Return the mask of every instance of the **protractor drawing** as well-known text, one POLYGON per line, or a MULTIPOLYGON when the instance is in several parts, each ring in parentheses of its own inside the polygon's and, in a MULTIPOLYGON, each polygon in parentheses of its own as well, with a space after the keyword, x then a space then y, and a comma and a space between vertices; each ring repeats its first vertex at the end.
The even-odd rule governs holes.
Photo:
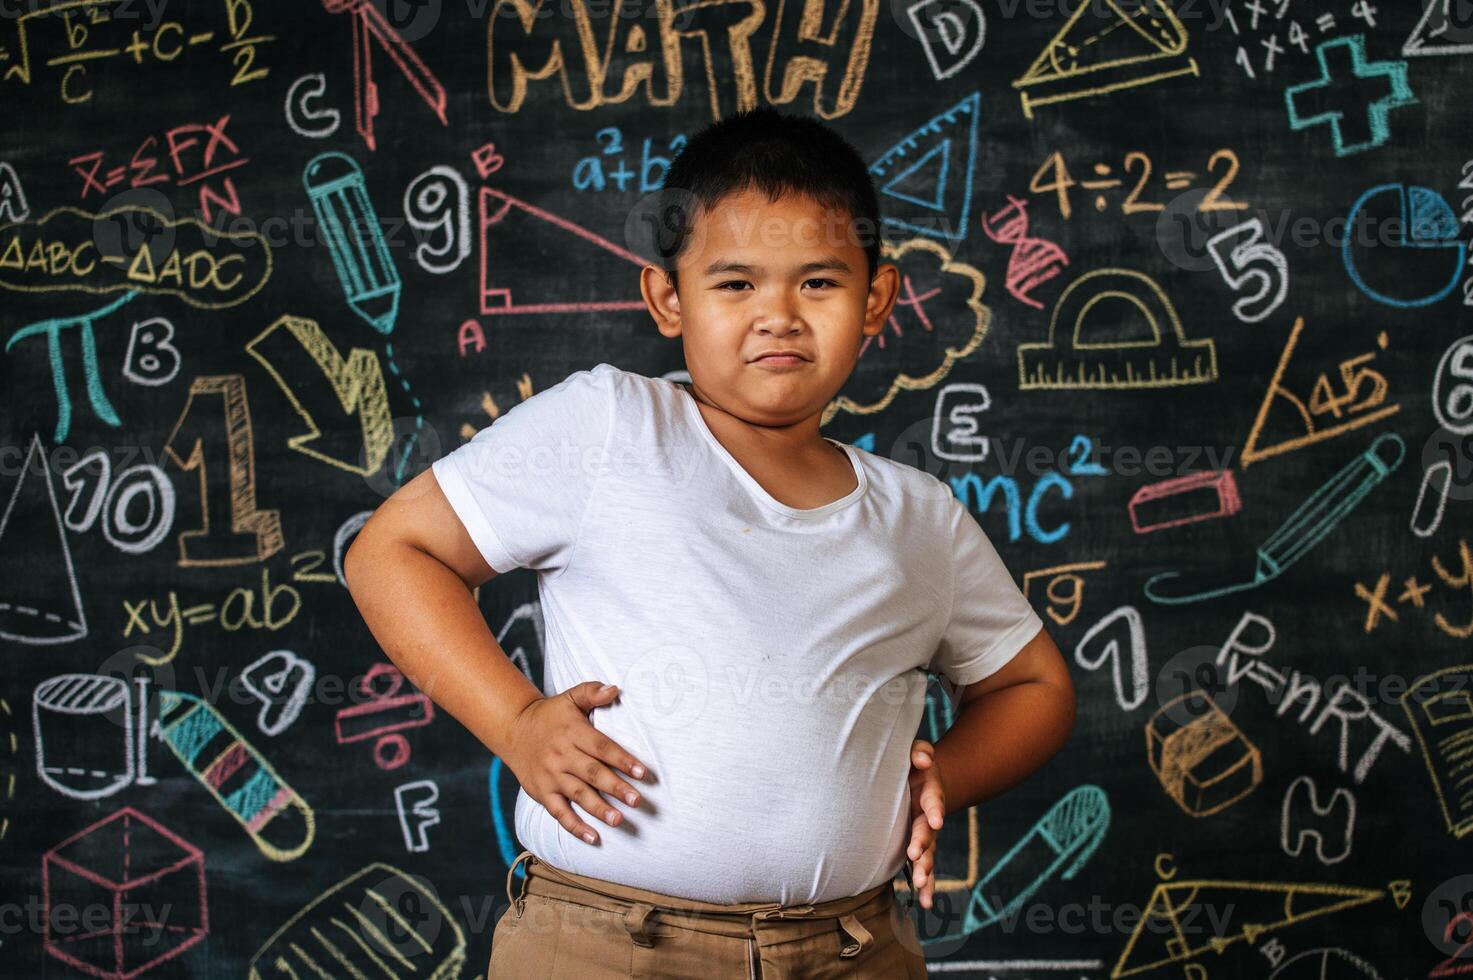
POLYGON ((1019 385, 1021 389, 1042 388, 1113 389, 1150 388, 1211 382, 1217 379, 1215 345, 1211 339, 1188 340, 1172 303, 1153 279, 1132 269, 1094 269, 1073 281, 1057 299, 1050 321, 1047 341, 1018 345, 1019 385))

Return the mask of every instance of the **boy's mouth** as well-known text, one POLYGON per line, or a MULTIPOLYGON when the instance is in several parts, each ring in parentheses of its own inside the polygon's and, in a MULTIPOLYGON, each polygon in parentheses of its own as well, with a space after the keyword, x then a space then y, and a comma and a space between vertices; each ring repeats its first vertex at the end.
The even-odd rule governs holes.
POLYGON ((807 362, 808 358, 796 351, 786 350, 775 350, 761 353, 754 359, 752 363, 767 364, 798 364, 807 362))

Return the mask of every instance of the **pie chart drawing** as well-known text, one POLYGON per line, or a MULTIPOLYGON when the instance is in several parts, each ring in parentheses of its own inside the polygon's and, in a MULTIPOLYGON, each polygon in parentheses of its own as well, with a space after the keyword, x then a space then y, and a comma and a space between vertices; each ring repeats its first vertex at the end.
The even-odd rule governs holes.
POLYGON ((1424 186, 1389 183, 1366 190, 1349 210, 1342 245, 1342 257, 1349 276, 1359 289, 1377 302, 1396 307, 1421 307, 1440 301, 1455 288, 1467 255, 1467 243, 1458 240, 1459 224, 1453 209, 1439 193, 1424 186))

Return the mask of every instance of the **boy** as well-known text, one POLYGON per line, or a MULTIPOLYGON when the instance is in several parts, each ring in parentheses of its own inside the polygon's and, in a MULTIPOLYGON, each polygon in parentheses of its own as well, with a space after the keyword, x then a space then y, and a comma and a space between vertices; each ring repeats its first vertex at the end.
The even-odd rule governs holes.
POLYGON ((689 385, 597 364, 522 402, 391 496, 364 525, 344 560, 345 577, 371 631, 402 672, 500 757, 520 781, 514 828, 530 862, 522 889, 494 930, 490 977, 925 977, 915 927, 894 902, 892 879, 905 863, 924 907, 932 905, 935 839, 945 814, 996 796, 1041 766, 1065 742, 1074 721, 1073 689, 1062 657, 972 515, 935 476, 819 435, 819 417, 853 370, 864 338, 879 335, 899 292, 898 268, 879 262, 877 200, 863 161, 841 137, 818 122, 761 108, 717 123, 689 141, 666 175, 675 233, 641 274, 641 292, 662 335, 682 340, 689 385), (546 633, 542 691, 502 654, 469 590, 515 567, 536 568, 546 633), (934 744, 912 738, 923 714, 929 669, 963 689, 953 726, 934 744))

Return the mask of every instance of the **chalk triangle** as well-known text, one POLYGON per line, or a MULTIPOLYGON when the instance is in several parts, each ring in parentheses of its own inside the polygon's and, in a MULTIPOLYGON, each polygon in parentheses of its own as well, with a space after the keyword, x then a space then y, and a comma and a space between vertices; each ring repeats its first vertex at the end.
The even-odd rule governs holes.
POLYGON ((974 92, 949 109, 933 117, 885 151, 868 169, 876 179, 878 193, 885 199, 883 222, 888 227, 906 234, 915 233, 959 243, 968 234, 973 174, 977 153, 977 126, 980 109, 980 93, 974 92))

